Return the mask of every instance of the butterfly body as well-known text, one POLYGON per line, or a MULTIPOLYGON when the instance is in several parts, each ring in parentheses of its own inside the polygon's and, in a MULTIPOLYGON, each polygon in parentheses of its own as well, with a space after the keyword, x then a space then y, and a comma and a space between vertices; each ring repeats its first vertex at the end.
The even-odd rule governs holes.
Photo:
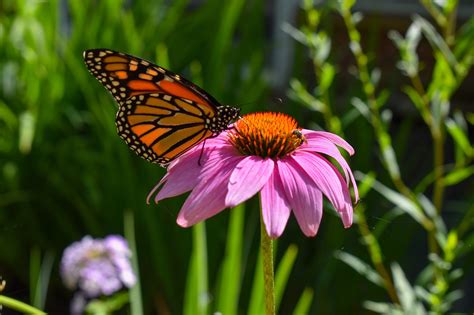
POLYGON ((193 83, 172 72, 140 58, 106 49, 96 49, 84 51, 84 60, 89 70, 110 92, 120 106, 115 119, 118 133, 131 149, 141 157, 151 162, 164 166, 200 142, 227 129, 229 124, 239 116, 239 110, 233 107, 220 104, 215 98, 193 83))

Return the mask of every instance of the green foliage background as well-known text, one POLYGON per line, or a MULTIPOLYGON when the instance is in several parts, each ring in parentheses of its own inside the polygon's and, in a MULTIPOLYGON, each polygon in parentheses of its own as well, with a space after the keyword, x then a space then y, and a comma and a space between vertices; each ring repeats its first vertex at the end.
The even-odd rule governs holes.
MULTIPOLYGON (((210 0, 193 7, 188 0, 166 1, 67 1, 5 0, 0 3, 0 274, 8 282, 4 294, 54 312, 66 312, 71 295, 61 284, 57 265, 64 247, 88 234, 98 238, 113 233, 124 234, 124 227, 134 218, 136 252, 141 278, 141 295, 131 294, 131 301, 142 300, 144 313, 193 313, 192 290, 193 262, 201 266, 210 290, 202 314, 232 305, 230 313, 252 311, 254 271, 257 265, 259 215, 257 200, 209 220, 201 231, 177 227, 174 221, 184 197, 174 198, 154 206, 144 204, 147 193, 164 174, 164 170, 136 157, 116 135, 114 119, 117 108, 111 97, 88 73, 82 59, 83 49, 104 47, 126 52, 155 62, 194 81, 224 103, 241 107, 243 113, 266 110, 282 111, 293 115, 306 128, 322 128, 344 135, 358 152, 351 160, 352 169, 358 170, 364 196, 357 210, 358 223, 346 231, 329 206, 316 239, 305 239, 292 218, 282 238, 278 241, 277 262, 283 261, 282 278, 289 276, 281 288, 281 314, 309 308, 313 314, 365 314, 364 300, 394 302, 386 281, 394 281, 398 293, 411 291, 403 286, 404 275, 393 262, 400 264, 409 280, 426 289, 427 301, 412 293, 410 297, 437 312, 444 313, 441 302, 452 289, 472 287, 473 242, 473 151, 472 143, 473 107, 458 108, 452 95, 466 83, 473 60, 474 24, 472 17, 459 31, 448 30, 458 1, 450 1, 442 8, 427 0, 422 2, 434 18, 434 22, 415 17, 411 35, 391 34, 401 54, 401 72, 393 65, 394 84, 377 85, 375 69, 380 58, 374 49, 377 43, 363 44, 359 38, 377 38, 376 24, 368 34, 356 32, 358 17, 351 12, 352 1, 339 1, 315 9, 308 0, 302 3, 298 25, 284 27, 299 43, 294 57, 294 78, 282 91, 271 90, 267 71, 272 50, 266 13, 268 3, 255 0, 210 0), (390 96, 404 91, 412 105, 413 113, 391 121, 390 96), (431 49, 429 58, 436 67, 423 75, 426 92, 417 88, 417 77, 426 61, 416 59, 419 37, 431 49), (330 46, 335 22, 348 28, 343 47, 330 46), (443 140, 439 149, 446 155, 436 169, 432 153, 436 145, 436 129, 443 140), (440 194, 445 203, 429 202, 440 181, 449 194, 440 194), (351 69, 344 68, 344 59, 352 51, 351 69), (449 278, 453 270, 462 270, 462 276, 449 278), (343 77, 346 89, 342 94, 338 77, 343 77), (280 104, 272 95, 283 96, 288 95, 280 104), (226 292, 234 297, 233 302, 225 301, 226 292), (392 275, 383 278, 380 267, 392 275), (238 273, 227 278, 224 271, 238 273), (425 278, 416 277, 424 269, 425 278), (195 256, 200 249, 204 257, 195 256), (445 228, 429 229, 433 225, 445 228)), ((453 310, 467 311, 474 306, 462 298, 453 310)), ((401 309, 410 304, 401 296, 401 309)), ((372 309, 388 305, 365 305, 372 309)))

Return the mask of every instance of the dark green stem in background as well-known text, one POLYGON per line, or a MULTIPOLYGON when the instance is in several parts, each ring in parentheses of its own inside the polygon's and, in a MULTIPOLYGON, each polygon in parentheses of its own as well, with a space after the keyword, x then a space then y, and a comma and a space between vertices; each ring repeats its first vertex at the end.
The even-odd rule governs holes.
POLYGON ((360 45, 360 34, 356 28, 350 10, 342 10, 341 13, 343 17, 352 46, 352 51, 356 61, 359 73, 359 78, 362 84, 363 91, 367 98, 367 102, 371 115, 371 122, 374 128, 381 150, 383 161, 388 171, 393 183, 400 192, 407 197, 415 201, 416 201, 411 191, 402 180, 398 166, 393 160, 395 156, 390 135, 386 131, 381 120, 377 98, 375 94, 375 87, 371 80, 367 65, 368 59, 366 55, 363 52, 360 45))
POLYGON ((273 240, 268 236, 263 219, 262 212, 260 216, 261 226, 261 248, 263 265, 264 287, 265 309, 265 315, 275 315, 275 310, 274 274, 273 257, 273 240))
POLYGON ((390 298, 392 302, 396 304, 400 304, 399 298, 396 291, 392 280, 388 271, 383 263, 382 252, 379 244, 375 236, 371 232, 367 224, 365 213, 365 209, 364 205, 360 204, 357 208, 358 222, 358 226, 360 233, 362 236, 369 252, 372 263, 374 265, 375 269, 382 279, 383 279, 385 287, 390 298))

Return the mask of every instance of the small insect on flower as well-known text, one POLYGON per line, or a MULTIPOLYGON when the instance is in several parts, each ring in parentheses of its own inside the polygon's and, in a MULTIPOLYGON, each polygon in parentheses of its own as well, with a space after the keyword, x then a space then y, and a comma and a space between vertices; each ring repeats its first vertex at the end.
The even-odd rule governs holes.
POLYGON ((301 144, 306 142, 306 137, 305 139, 304 135, 300 129, 294 129, 292 132, 292 133, 296 138, 297 139, 295 145, 297 146, 301 145, 301 144))
POLYGON ((326 196, 339 214, 346 228, 352 224, 353 212, 352 199, 348 188, 352 184, 355 202, 359 199, 357 187, 351 169, 337 147, 344 148, 351 156, 355 151, 347 142, 335 134, 298 128, 296 121, 287 115, 279 113, 254 113, 245 116, 234 124, 232 128, 206 141, 200 167, 197 162, 200 154, 199 148, 193 148, 171 163, 164 177, 149 194, 148 200, 154 196, 155 202, 191 191, 178 216, 177 223, 185 228, 215 215, 226 208, 236 206, 260 192, 263 219, 268 235, 274 238, 281 236, 292 211, 304 234, 308 236, 316 236, 322 216, 323 204, 322 195, 326 196), (343 174, 326 157, 334 158, 343 174))

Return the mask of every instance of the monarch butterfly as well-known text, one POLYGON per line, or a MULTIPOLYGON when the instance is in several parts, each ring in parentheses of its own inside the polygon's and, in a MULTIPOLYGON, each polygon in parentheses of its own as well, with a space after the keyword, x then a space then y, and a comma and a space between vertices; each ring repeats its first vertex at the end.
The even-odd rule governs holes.
POLYGON ((116 117, 116 125, 118 134, 137 155, 151 162, 165 166, 174 159, 205 139, 214 136, 227 129, 229 124, 239 116, 240 110, 230 106, 220 104, 217 100, 195 84, 172 72, 140 58, 107 49, 94 49, 84 51, 83 55, 88 71, 100 81, 120 105, 116 117))

